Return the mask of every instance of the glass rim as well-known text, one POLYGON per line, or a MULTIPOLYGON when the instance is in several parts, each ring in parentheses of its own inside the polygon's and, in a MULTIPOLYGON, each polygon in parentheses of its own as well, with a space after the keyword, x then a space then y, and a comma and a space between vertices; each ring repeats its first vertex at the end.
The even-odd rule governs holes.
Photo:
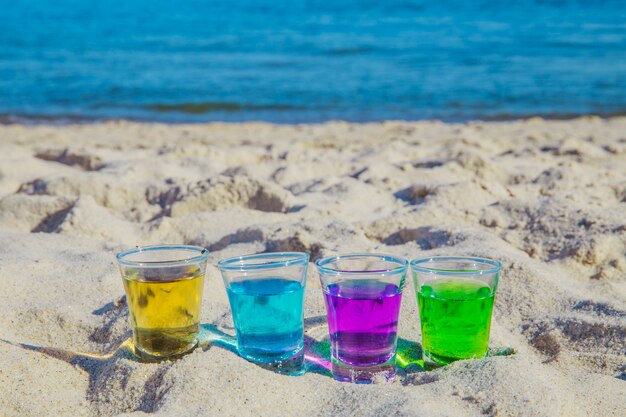
POLYGON ((502 267, 502 263, 499 261, 486 258, 457 256, 441 256, 439 257, 434 257, 415 259, 410 262, 411 269, 416 272, 427 273, 437 275, 443 275, 468 276, 494 274, 499 272, 502 267), (484 270, 454 270, 434 268, 430 268, 422 265, 431 262, 440 262, 442 261, 473 261, 473 262, 491 266, 492 267, 484 270))
POLYGON ((317 260, 315 263, 320 273, 324 273, 336 275, 358 275, 382 273, 394 274, 406 272, 409 262, 407 259, 397 257, 392 255, 380 253, 347 253, 324 258, 317 260), (364 259, 366 258, 371 258, 395 263, 400 265, 393 268, 376 270, 346 270, 328 267, 324 265, 337 261, 349 259, 364 259))
POLYGON ((293 265, 308 265, 309 259, 309 254, 304 252, 267 252, 261 253, 245 255, 219 260, 217 264, 220 270, 233 271, 249 271, 269 269, 292 266, 293 265), (281 257, 286 259, 276 259, 281 257), (263 260, 270 260, 264 262, 263 260))
POLYGON ((205 248, 191 245, 163 244, 159 245, 139 246, 133 249, 125 250, 115 255, 119 265, 135 267, 165 267, 185 265, 204 261, 208 258, 209 250, 205 248), (177 250, 193 252, 198 252, 199 254, 183 259, 178 259, 163 261, 133 261, 125 259, 127 256, 142 252, 161 251, 171 250, 177 250))

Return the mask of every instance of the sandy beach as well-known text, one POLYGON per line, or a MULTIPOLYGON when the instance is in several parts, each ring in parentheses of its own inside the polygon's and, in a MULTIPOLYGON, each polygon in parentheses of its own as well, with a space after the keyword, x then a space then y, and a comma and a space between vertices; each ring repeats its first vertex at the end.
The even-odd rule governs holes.
POLYGON ((276 125, 265 123, 171 125, 152 123, 118 122, 56 126, 0 125, 0 416, 222 415, 227 416, 350 416, 354 415, 451 416, 623 416, 626 409, 626 118, 585 117, 566 121, 525 120, 496 123, 389 122, 360 124, 337 122, 308 125, 276 125), (394 383, 359 385, 335 382, 324 367, 328 357, 324 300, 315 266, 309 265, 305 306, 305 324, 310 371, 298 378, 277 374, 238 357, 232 348, 233 324, 225 288, 215 264, 220 258, 266 251, 307 251, 313 259, 344 252, 382 252, 411 259, 435 255, 469 255, 498 259, 504 264, 494 309, 489 358, 459 362, 429 372, 419 368, 421 332, 415 292, 410 279, 404 291, 399 327, 399 352, 405 360, 394 383), (159 243, 203 245, 210 253, 201 313, 203 328, 200 347, 180 360, 155 364, 139 363, 129 352, 131 331, 123 287, 114 254, 131 247, 159 243))

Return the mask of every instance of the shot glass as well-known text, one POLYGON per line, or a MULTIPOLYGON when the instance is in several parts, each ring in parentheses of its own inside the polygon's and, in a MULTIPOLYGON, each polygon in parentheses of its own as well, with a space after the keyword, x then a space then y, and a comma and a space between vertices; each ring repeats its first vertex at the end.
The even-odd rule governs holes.
POLYGON ((171 359, 193 350, 197 343, 199 328, 201 302, 208 251, 201 247, 177 245, 144 246, 117 254, 118 265, 122 276, 128 304, 136 354, 143 359, 152 360, 171 359))
POLYGON ((410 263, 418 300, 424 358, 431 366, 444 365, 460 359, 480 358, 487 355, 493 304, 501 266, 500 262, 487 259, 464 257, 438 257, 414 260, 410 263))
POLYGON ((331 349, 332 374, 335 379, 340 381, 360 383, 370 383, 380 380, 392 380, 396 374, 395 362, 397 338, 397 328, 403 290, 408 264, 407 260, 381 254, 348 254, 317 260, 316 265, 319 271, 324 294, 327 311, 331 349))
POLYGON ((281 252, 250 255, 221 260, 218 265, 222 275, 231 307, 240 356, 252 362, 259 363, 278 372, 293 375, 302 374, 304 370, 304 348, 303 303, 309 256, 305 253, 293 252, 281 252))

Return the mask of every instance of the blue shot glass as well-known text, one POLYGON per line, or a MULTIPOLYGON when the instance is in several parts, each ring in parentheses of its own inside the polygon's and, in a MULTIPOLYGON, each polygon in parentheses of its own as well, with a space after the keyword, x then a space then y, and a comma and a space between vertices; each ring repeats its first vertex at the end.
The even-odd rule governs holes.
POLYGON ((297 375, 304 373, 304 326, 303 307, 305 286, 309 257, 307 253, 291 252, 281 252, 250 255, 221 260, 218 265, 222 275, 231 307, 240 356, 250 361, 284 374, 297 375))

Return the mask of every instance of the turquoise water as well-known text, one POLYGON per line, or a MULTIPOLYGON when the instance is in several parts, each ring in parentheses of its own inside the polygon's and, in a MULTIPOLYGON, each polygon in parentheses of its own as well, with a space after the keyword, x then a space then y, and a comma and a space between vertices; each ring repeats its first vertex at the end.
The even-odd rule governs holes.
POLYGON ((0 121, 27 119, 133 118, 168 121, 263 120, 278 122, 302 122, 341 119, 353 121, 438 118, 446 120, 493 119, 538 115, 558 117, 587 113, 606 115, 626 112, 626 8, 622 0, 514 0, 510 1, 424 0, 374 0, 311 1, 297 0, 193 0, 174 2, 160 0, 106 1, 65 0, 53 1, 36 0, 24 1, 0 0, 0 121))
POLYGON ((239 352, 243 357, 252 361, 268 363, 283 360, 293 356, 303 349, 303 307, 304 287, 298 282, 277 278, 268 278, 234 282, 227 290, 236 330, 239 352))

